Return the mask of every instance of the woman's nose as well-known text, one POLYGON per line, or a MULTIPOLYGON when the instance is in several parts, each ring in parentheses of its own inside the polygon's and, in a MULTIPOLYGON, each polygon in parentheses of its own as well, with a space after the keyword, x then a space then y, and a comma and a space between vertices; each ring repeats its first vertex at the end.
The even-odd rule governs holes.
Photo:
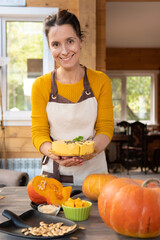
POLYGON ((61 53, 63 54, 67 54, 68 53, 68 49, 66 45, 64 45, 66 44, 62 45, 62 48, 61 53))

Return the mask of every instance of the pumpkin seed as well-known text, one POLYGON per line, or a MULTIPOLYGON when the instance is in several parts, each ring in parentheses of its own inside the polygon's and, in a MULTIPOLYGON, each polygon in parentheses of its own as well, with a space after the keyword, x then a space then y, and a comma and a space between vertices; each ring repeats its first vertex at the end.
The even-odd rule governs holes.
POLYGON ((27 235, 32 234, 34 236, 45 236, 43 237, 52 236, 62 236, 66 233, 70 232, 71 231, 78 226, 76 224, 72 226, 64 226, 62 222, 59 222, 55 224, 53 223, 48 224, 42 221, 41 222, 39 227, 31 227, 22 229, 21 232, 25 234, 23 235, 27 235))

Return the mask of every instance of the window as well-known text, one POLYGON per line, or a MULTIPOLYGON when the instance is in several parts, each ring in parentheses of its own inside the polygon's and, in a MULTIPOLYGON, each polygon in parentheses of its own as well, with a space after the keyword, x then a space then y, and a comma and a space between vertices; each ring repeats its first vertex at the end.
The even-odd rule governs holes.
POLYGON ((144 72, 123 72, 111 71, 107 73, 111 80, 112 88, 112 97, 114 108, 114 116, 115 122, 122 121, 120 120, 134 121, 138 120, 150 124, 155 124, 156 120, 156 82, 157 82, 156 78, 157 74, 156 72, 152 73, 148 72, 142 73, 144 72))
POLYGON ((43 31, 43 21, 46 16, 57 12, 58 8, 38 8, 24 7, 16 8, 2 7, 0 10, 0 31, 1 33, 0 56, 4 57, 6 56, 10 58, 8 65, 1 68, 1 84, 3 108, 3 113, 4 125, 30 125, 31 121, 30 117, 31 113, 31 103, 30 99, 32 83, 37 77, 53 70, 54 68, 54 62, 48 46, 48 44, 43 31))

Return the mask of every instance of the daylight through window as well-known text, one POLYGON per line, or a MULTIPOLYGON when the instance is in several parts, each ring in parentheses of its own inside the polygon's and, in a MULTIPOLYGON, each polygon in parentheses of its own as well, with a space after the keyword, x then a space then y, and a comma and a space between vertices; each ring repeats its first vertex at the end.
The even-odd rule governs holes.
POLYGON ((131 73, 127 74, 117 73, 107 73, 111 80, 112 88, 112 97, 114 108, 114 118, 116 122, 123 120, 132 121, 140 121, 148 123, 154 123, 155 121, 155 97, 154 99, 155 94, 153 94, 155 91, 155 86, 156 86, 154 74, 138 73, 131 73))

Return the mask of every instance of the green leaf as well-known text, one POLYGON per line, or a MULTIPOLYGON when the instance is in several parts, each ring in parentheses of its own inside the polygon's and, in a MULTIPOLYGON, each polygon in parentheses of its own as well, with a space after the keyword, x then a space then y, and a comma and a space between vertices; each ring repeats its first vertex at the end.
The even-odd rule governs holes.
POLYGON ((83 140, 83 136, 80 136, 74 139, 72 140, 75 141, 82 141, 83 140))

